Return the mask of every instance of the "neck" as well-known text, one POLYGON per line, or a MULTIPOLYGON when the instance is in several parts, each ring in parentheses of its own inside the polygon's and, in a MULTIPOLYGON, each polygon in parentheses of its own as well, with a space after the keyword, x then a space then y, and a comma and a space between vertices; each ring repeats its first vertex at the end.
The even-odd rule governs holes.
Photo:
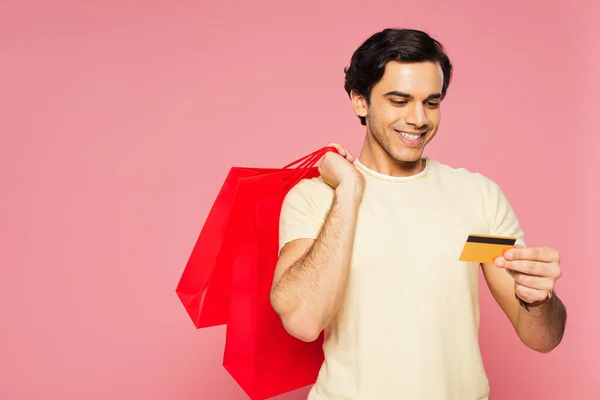
POLYGON ((423 158, 413 161, 396 160, 386 152, 380 144, 369 134, 367 134, 358 160, 366 167, 379 173, 394 177, 408 177, 422 172, 425 166, 423 158))

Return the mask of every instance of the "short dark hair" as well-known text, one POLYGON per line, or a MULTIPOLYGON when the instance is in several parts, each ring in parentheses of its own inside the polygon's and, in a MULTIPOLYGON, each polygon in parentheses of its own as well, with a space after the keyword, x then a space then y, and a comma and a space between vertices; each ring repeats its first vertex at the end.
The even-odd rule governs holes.
MULTIPOLYGON (((390 61, 409 62, 424 62, 428 61, 440 63, 443 74, 442 98, 444 98, 452 76, 452 65, 446 53, 442 44, 423 31, 408 29, 400 29, 388 28, 371 36, 352 55, 350 66, 344 69, 346 75, 344 87, 349 96, 353 89, 363 96, 369 103, 372 88, 383 76, 386 64, 390 61)), ((362 125, 366 125, 365 117, 359 117, 362 125)))

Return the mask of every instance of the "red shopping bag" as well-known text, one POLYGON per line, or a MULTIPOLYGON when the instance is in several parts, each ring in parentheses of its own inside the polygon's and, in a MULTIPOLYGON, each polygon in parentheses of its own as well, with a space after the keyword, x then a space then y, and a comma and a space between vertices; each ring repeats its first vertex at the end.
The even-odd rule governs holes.
POLYGON ((232 167, 229 172, 200 232, 177 286, 176 292, 192 321, 197 328, 208 327, 226 324, 228 315, 231 278, 234 262, 234 249, 237 238, 236 233, 243 210, 244 198, 236 195, 239 180, 242 178, 286 171, 290 176, 298 172, 293 166, 300 168, 309 160, 324 150, 320 149, 315 152, 304 157, 282 168, 260 168, 232 167))
POLYGON ((235 215, 234 200, 238 182, 240 178, 273 172, 279 170, 236 167, 232 167, 229 172, 213 205, 202 228, 176 288, 176 292, 193 322, 197 328, 221 325, 226 324, 230 290, 231 272, 233 268, 233 247, 235 242, 234 231, 236 226, 233 222, 236 218, 230 218, 232 211, 235 215))
POLYGON ((227 326, 226 343, 223 365, 252 400, 262 400, 303 387, 315 382, 324 357, 322 348, 323 334, 315 342, 307 343, 294 338, 285 330, 278 316, 270 305, 270 292, 274 271, 278 257, 278 233, 281 205, 288 191, 303 178, 318 177, 318 169, 311 166, 329 149, 324 149, 306 162, 303 173, 295 173, 283 170, 276 173, 240 179, 236 195, 244 196, 245 204, 241 226, 238 234, 241 239, 237 243, 227 326))

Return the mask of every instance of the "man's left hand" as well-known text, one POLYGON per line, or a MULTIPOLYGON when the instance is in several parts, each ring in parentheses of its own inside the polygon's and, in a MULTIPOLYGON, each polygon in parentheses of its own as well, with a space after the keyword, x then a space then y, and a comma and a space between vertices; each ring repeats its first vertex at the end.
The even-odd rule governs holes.
POLYGON ((527 248, 517 244, 514 248, 506 251, 504 257, 500 257, 495 260, 495 266, 505 268, 515 281, 515 294, 526 303, 533 303, 542 302, 550 298, 556 282, 562 274, 560 263, 560 255, 558 251, 547 247, 527 248))

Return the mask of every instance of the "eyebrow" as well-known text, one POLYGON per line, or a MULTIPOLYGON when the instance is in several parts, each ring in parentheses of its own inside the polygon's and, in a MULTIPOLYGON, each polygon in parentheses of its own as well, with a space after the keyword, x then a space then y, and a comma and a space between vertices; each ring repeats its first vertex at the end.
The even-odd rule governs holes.
MULTIPOLYGON (((384 97, 391 96, 403 97, 409 99, 413 99, 414 97, 413 95, 396 91, 392 91, 385 94, 384 93, 384 97)), ((435 94, 430 94, 426 99, 426 100, 435 99, 441 99, 442 95, 441 93, 433 93, 435 94)))

